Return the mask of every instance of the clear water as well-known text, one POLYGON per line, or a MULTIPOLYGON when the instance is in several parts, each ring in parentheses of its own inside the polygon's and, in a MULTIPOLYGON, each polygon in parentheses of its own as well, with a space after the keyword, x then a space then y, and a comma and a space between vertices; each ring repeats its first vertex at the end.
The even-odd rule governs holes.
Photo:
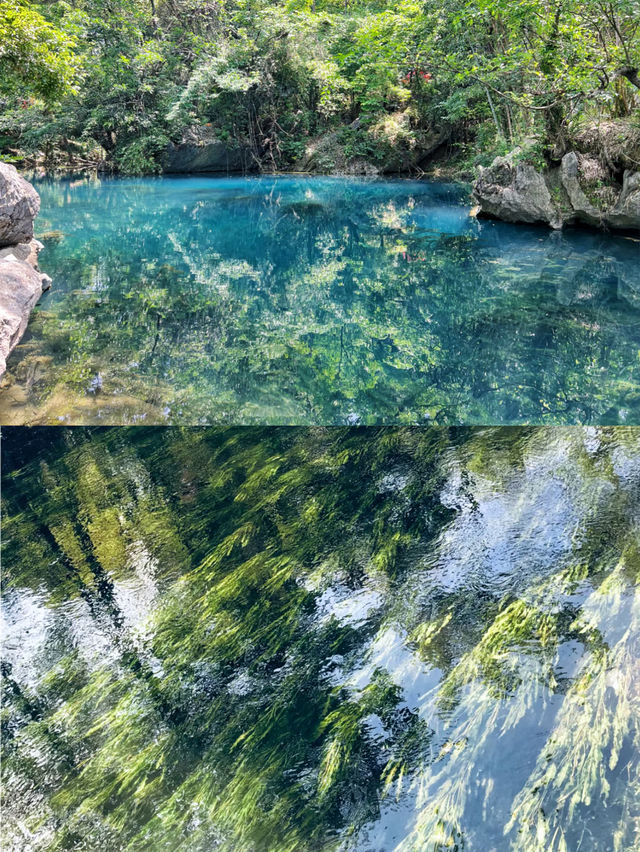
POLYGON ((13 852, 52 850, 224 852, 515 852, 631 852, 640 846, 640 429, 336 429, 66 430, 4 430, 4 582, 3 849, 13 852))
POLYGON ((40 263, 55 281, 50 294, 44 296, 27 338, 10 361, 9 377, 0 393, 0 422, 20 424, 202 424, 561 423, 597 424, 640 423, 640 243, 637 239, 575 231, 559 234, 543 229, 472 220, 464 191, 451 186, 427 182, 285 177, 239 178, 157 178, 38 181, 43 207, 37 227, 46 244, 40 263))

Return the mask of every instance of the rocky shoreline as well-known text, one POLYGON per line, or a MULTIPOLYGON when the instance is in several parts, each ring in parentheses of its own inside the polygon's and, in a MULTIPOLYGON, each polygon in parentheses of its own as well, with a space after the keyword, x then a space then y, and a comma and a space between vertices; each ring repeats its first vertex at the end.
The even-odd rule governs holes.
POLYGON ((43 245, 33 237, 33 223, 39 211, 40 199, 33 186, 21 177, 13 166, 0 162, 0 378, 6 370, 6 360, 24 334, 31 312, 42 294, 51 284, 49 277, 38 270, 38 255, 43 245))
POLYGON ((504 157, 497 157, 489 167, 482 169, 473 187, 473 196, 477 204, 475 214, 509 222, 543 224, 555 229, 576 225, 608 230, 640 232, 640 173, 629 169, 623 170, 621 186, 610 171, 594 158, 572 151, 565 154, 558 166, 540 168, 519 159, 521 151, 517 149, 504 157))
MULTIPOLYGON (((473 186, 476 214, 515 223, 539 223, 557 229, 567 226, 583 226, 606 230, 640 231, 640 172, 629 169, 623 155, 617 158, 621 161, 607 166, 594 154, 569 150, 556 166, 536 166, 527 161, 527 153, 517 148, 505 157, 497 157, 489 167, 481 168, 473 186)), ((333 132, 310 145, 295 167, 296 172, 339 175, 425 174, 423 168, 447 139, 435 133, 433 138, 423 140, 419 149, 397 157, 384 168, 360 159, 347 162, 333 132)), ((179 143, 169 147, 165 173, 189 173, 198 172, 219 173, 256 171, 259 165, 247 146, 225 143, 193 128, 179 143)))
MULTIPOLYGON (((447 133, 422 134, 418 144, 411 148, 396 144, 383 165, 365 156, 349 156, 337 130, 309 140, 304 153, 292 166, 292 173, 338 176, 401 176, 465 182, 471 185, 475 215, 516 223, 540 224, 555 229, 572 226, 640 233, 640 131, 632 130, 627 122, 609 122, 598 126, 589 125, 572 137, 568 150, 555 152, 551 162, 545 160, 531 139, 483 168, 447 158, 447 133)), ((210 127, 188 127, 177 141, 168 143, 160 164, 160 174, 224 174, 272 173, 246 142, 221 140, 210 127)), ((402 128, 405 114, 393 116, 395 130, 402 128)), ((390 128, 381 128, 379 133, 394 138, 390 128)), ((104 160, 95 169, 109 171, 104 160)), ((357 120, 345 130, 356 131, 357 120)))

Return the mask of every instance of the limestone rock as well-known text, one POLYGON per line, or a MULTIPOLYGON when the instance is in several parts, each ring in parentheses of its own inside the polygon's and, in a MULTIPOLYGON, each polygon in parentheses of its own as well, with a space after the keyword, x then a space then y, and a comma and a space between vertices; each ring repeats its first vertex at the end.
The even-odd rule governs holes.
POLYGON ((50 286, 51 279, 38 271, 38 254, 43 245, 33 238, 33 221, 39 211, 40 199, 34 188, 20 176, 14 167, 0 162, 0 377, 5 371, 7 357, 20 340, 26 328, 30 313, 43 291, 50 286))
POLYGON ((19 175, 14 166, 0 162, 0 247, 26 242, 33 238, 33 222, 39 211, 40 205, 40 199, 35 189, 19 175))
POLYGON ((521 151, 517 150, 505 157, 497 157, 489 167, 481 170, 473 189, 473 194, 477 203, 477 215, 495 218, 510 222, 544 223, 553 228, 561 228, 565 225, 584 224, 593 227, 640 231, 640 173, 627 170, 624 174, 622 190, 618 194, 613 173, 604 181, 592 174, 595 161, 574 152, 565 153, 559 166, 538 171, 533 165, 514 161, 521 151), (585 194, 585 187, 589 187, 596 204, 585 194))
POLYGON ((348 146, 342 139, 342 131, 328 131, 308 140, 304 153, 294 165, 294 172, 307 172, 345 176, 350 175, 375 176, 381 174, 402 174, 414 172, 431 163, 433 155, 450 137, 449 132, 435 129, 413 133, 412 138, 407 138, 410 130, 409 113, 405 111, 388 115, 381 119, 368 131, 361 129, 361 119, 356 119, 348 127, 360 131, 362 140, 386 147, 383 163, 374 157, 354 156, 348 152, 348 146))
POLYGON ((582 190, 579 180, 579 158, 574 152, 569 152, 562 159, 560 167, 560 182, 568 197, 569 203, 573 211, 575 221, 597 227, 603 226, 603 215, 589 200, 582 190))
POLYGON ((26 262, 36 270, 38 267, 38 257, 39 253, 44 246, 39 240, 31 239, 30 241, 10 246, 0 249, 0 260, 7 258, 11 258, 17 260, 26 262))
POLYGON ((5 371, 7 357, 20 340, 25 331, 31 311, 42 294, 43 288, 43 276, 25 260, 18 260, 11 254, 0 259, 0 377, 5 371))
POLYGON ((626 169, 634 170, 640 161, 640 126, 626 118, 604 120, 600 117, 591 121, 585 120, 573 136, 572 144, 577 152, 590 156, 596 153, 608 164, 609 168, 622 172, 626 169))
POLYGON ((628 170, 624 172, 622 191, 616 203, 607 216, 607 223, 614 228, 640 231, 640 172, 632 172, 628 170))
POLYGON ((555 228, 560 222, 560 218, 544 178, 532 165, 513 162, 513 155, 496 158, 490 167, 482 169, 474 187, 474 195, 480 208, 479 214, 512 222, 541 223, 552 224, 555 228))

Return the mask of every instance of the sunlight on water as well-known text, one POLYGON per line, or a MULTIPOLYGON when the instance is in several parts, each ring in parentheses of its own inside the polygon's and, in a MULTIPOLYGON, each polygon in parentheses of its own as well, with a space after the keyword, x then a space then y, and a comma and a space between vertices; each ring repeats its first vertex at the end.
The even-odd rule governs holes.
POLYGON ((331 429, 69 430, 58 427, 48 430, 3 430, 3 545, 5 846, 11 852, 69 849, 258 852, 443 852, 450 849, 505 852, 632 852, 640 844, 640 430, 626 428, 486 429, 331 429))
POLYGON ((640 422, 640 246, 636 239, 584 231, 553 232, 540 228, 471 219, 466 191, 456 186, 423 181, 274 177, 249 178, 165 177, 92 180, 47 179, 36 182, 43 201, 37 232, 45 244, 40 263, 54 281, 11 363, 0 397, 1 422, 20 424, 332 424, 465 423, 633 424, 640 422))

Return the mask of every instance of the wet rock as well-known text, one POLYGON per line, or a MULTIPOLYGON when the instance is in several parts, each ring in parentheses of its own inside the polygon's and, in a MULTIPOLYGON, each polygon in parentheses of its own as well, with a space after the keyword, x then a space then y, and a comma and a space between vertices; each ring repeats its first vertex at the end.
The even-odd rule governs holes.
POLYGON ((64 239, 65 235, 63 231, 59 230, 50 230, 39 234, 40 239, 46 242, 49 241, 56 243, 58 243, 64 239))
POLYGON ((103 386, 103 380, 102 376, 98 371, 91 379, 88 384, 87 389, 87 393, 98 394, 102 390, 103 386))
POLYGON ((7 246, 30 241, 33 237, 33 222, 39 211, 40 205, 40 199, 34 188, 19 175, 14 166, 0 162, 0 247, 7 246))

